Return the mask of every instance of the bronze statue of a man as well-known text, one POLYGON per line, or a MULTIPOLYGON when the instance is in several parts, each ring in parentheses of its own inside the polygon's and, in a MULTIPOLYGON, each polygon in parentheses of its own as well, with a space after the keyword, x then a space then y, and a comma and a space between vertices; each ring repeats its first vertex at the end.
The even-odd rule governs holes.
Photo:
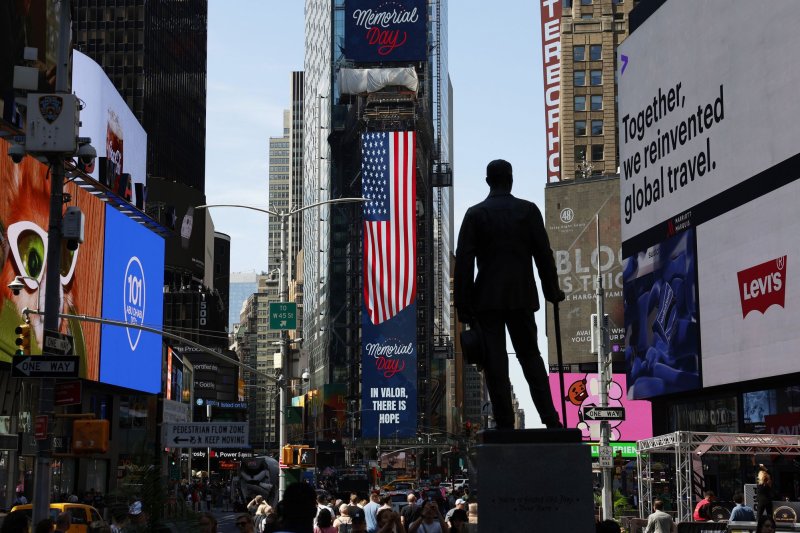
POLYGON ((546 370, 537 345, 537 331, 534 314, 540 307, 531 259, 536 263, 545 299, 552 302, 561 302, 565 296, 559 287, 554 257, 541 213, 534 203, 514 197, 511 193, 513 182, 512 165, 503 159, 488 163, 486 181, 490 188, 489 196, 480 203, 469 208, 465 215, 459 234, 456 253, 454 297, 459 321, 466 323, 478 323, 484 335, 486 354, 483 369, 498 429, 513 429, 514 425, 505 330, 507 326, 517 357, 529 386, 533 401, 544 424, 549 428, 562 427, 552 401, 546 370), (474 274, 476 261, 478 272, 474 274))

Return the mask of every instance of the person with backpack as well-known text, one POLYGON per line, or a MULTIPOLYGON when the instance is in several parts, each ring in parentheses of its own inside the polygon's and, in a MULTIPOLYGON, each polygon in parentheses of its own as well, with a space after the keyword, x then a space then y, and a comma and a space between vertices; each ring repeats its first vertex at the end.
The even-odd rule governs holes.
MULTIPOLYGON (((351 533, 352 529, 352 518, 350 515, 353 508, 352 508, 345 504, 342 504, 339 509, 340 513, 338 518, 334 521, 333 526, 337 533, 351 533)), ((362 510, 357 507, 355 509, 363 514, 362 510)))

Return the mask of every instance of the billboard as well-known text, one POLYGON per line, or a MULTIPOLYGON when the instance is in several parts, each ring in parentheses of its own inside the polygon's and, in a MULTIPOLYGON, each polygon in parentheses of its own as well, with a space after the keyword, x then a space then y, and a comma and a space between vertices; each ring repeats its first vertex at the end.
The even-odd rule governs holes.
MULTIPOLYGON (((106 206, 105 251, 103 266, 103 283, 102 316, 109 319, 161 329, 163 321, 164 239, 110 206, 106 206)), ((161 392, 162 350, 161 335, 121 326, 103 325, 100 361, 100 381, 149 393, 161 392)))
MULTIPOLYGON (((49 217, 50 185, 47 166, 30 157, 25 157, 21 164, 14 164, 5 154, 10 144, 0 139, 0 203, 0 361, 10 363, 15 341, 14 328, 23 321, 22 308, 43 309, 47 290, 46 275, 47 234, 49 217), (17 276, 25 276, 23 290, 16 296, 6 287, 17 276)), ((101 316, 101 306, 105 204, 97 198, 70 182, 65 185, 65 193, 69 193, 71 200, 65 207, 78 206, 85 216, 84 241, 73 253, 63 248, 60 282, 60 286, 55 289, 62 295, 62 313, 101 316)), ((98 380, 98 358, 100 343, 100 326, 73 319, 60 320, 59 331, 73 336, 75 353, 80 357, 80 377, 98 380)), ((40 315, 31 315, 31 324, 35 335, 32 341, 32 353, 41 353, 43 322, 40 315)))
POLYGON ((101 67, 86 55, 76 50, 73 54, 73 91, 85 104, 80 114, 81 124, 79 135, 91 138, 98 157, 94 164, 85 169, 94 179, 103 183, 116 194, 129 200, 131 204, 144 206, 144 199, 137 198, 135 183, 146 185, 147 135, 135 116, 101 67), (122 174, 130 174, 131 182, 127 183, 122 174))
POLYGON ((359 62, 400 62, 425 61, 427 57, 427 0, 394 0, 390 2, 376 2, 372 0, 347 0, 345 11, 345 54, 348 60, 359 62))
MULTIPOLYGON (((651 404, 647 401, 628 399, 625 393, 627 386, 625 374, 613 374, 612 381, 608 391, 608 407, 624 407, 626 420, 610 421, 610 441, 636 441, 653 437, 651 404)), ((583 407, 600 406, 600 382, 597 374, 577 373, 564 373, 564 379, 567 427, 580 429, 584 440, 599 440, 601 422, 583 419, 583 407)), ((551 372, 549 378, 552 400, 558 411, 561 405, 559 375, 551 372)))
MULTIPOLYGON (((564 364, 596 363, 598 357, 591 353, 590 316, 597 311, 596 293, 598 256, 602 275, 605 299, 604 310, 609 315, 611 351, 621 352, 624 344, 624 335, 622 261, 619 237, 619 180, 615 178, 599 178, 588 180, 569 180, 545 187, 545 221, 550 242, 553 249, 560 288, 566 293, 566 300, 560 307, 560 329, 564 364), (600 222, 600 246, 598 254, 597 223, 598 217, 600 222)), ((553 306, 546 305, 548 338, 553 339, 555 334, 552 316, 553 306)), ((548 363, 557 366, 556 342, 548 342, 548 363)))
POLYGON ((362 196, 371 200, 363 204, 363 249, 362 354, 362 437, 394 436, 399 438, 415 436, 417 428, 417 401, 416 380, 417 374, 416 251, 416 137, 415 132, 372 132, 362 134, 362 196))
POLYGON ((626 329, 639 352, 629 359, 630 387, 640 397, 799 372, 800 364, 791 347, 797 343, 797 295, 787 274, 796 255, 798 185, 796 181, 800 154, 796 141, 800 120, 794 88, 800 83, 800 70, 785 63, 785 50, 800 47, 800 38, 791 22, 800 16, 800 4, 779 1, 768 10, 743 0, 711 0, 695 3, 665 3, 619 46, 620 215, 625 274, 626 329), (647 281, 634 272, 651 261, 660 264, 661 272, 649 275, 661 291, 647 291, 647 281), (656 336, 661 328, 673 338, 643 342, 642 336, 656 336), (680 285, 668 279, 682 270, 686 276, 680 285), (756 25, 770 30, 757 37, 749 29, 756 25), (677 39, 674 28, 682 28, 677 39))
POLYGON ((542 56, 545 109, 545 121, 547 164, 547 183, 560 181, 560 160, 559 117, 561 74, 561 37, 560 33, 562 8, 561 0, 540 0, 540 15, 542 42, 542 56))
POLYGON ((193 187, 166 179, 150 176, 147 193, 150 206, 148 213, 168 228, 174 230, 174 235, 166 239, 166 263, 171 267, 176 267, 188 270, 196 280, 203 280, 205 275, 206 241, 206 210, 195 210, 194 207, 206 204, 204 193, 193 187))

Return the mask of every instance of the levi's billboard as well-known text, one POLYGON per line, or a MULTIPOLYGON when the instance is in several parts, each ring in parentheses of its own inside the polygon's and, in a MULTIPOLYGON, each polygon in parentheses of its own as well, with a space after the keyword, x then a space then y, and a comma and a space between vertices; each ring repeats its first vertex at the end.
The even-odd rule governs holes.
MULTIPOLYGON (((103 272, 103 286, 102 317, 132 324, 148 326, 160 330, 163 324, 164 239, 107 204, 106 211, 106 245, 103 272)), ((149 393, 161 392, 162 348, 161 335, 132 328, 113 325, 103 325, 100 359, 100 381, 149 393)))
POLYGON ((800 48, 800 37, 793 22, 800 17, 800 3, 781 2, 768 12, 747 0, 708 0, 694 3, 665 3, 619 46, 619 85, 620 211, 623 256, 628 385, 633 397, 644 398, 800 372, 795 348, 800 338, 800 292, 791 275, 800 258, 798 203, 800 199, 800 149, 795 141, 800 133, 800 113, 794 88, 800 84, 800 61, 794 59, 787 69, 784 50, 800 48), (769 33, 755 37, 749 29, 756 25, 769 26, 769 33), (675 27, 682 28, 682 39, 674 39, 675 27))
POLYGON ((348 60, 367 63, 424 61, 427 56, 427 0, 348 0, 346 4, 345 17, 345 54, 348 60))

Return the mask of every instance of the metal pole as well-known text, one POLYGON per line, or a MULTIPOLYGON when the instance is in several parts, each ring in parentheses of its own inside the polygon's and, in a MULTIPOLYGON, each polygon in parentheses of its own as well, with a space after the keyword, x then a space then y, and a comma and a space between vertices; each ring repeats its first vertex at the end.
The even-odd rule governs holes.
POLYGON ((564 374, 562 348, 560 325, 560 318, 558 302, 553 302, 554 316, 554 331, 556 338, 557 361, 558 365, 560 392, 561 403, 562 421, 565 428, 567 427, 566 408, 566 398, 564 380, 564 374))
MULTIPOLYGON (((289 376, 289 371, 287 358, 288 346, 286 335, 286 330, 281 330, 280 335, 280 347, 281 369, 283 376, 282 383, 279 384, 280 390, 280 406, 281 416, 279 430, 279 449, 281 453, 283 449, 287 444, 286 410, 287 406, 287 387, 289 376)), ((280 259, 280 268, 279 297, 281 302, 288 302, 288 285, 286 277, 287 235, 287 225, 286 221, 288 214, 284 212, 279 213, 281 230, 280 259)), ((279 497, 282 501, 286 485, 286 478, 284 473, 284 469, 280 469, 279 480, 279 497)))
MULTIPOLYGON (((608 407, 608 399, 607 358, 605 341, 606 335, 604 305, 604 293, 600 263, 600 239, 599 216, 596 213, 597 262, 597 286, 596 290, 597 310, 597 330, 599 337, 597 345, 598 349, 598 374, 600 381, 600 403, 603 408, 608 407)), ((611 519, 613 515, 611 474, 613 469, 605 466, 602 470, 602 504, 603 520, 611 519)), ((601 421, 600 428, 600 446, 606 447, 610 446, 610 425, 608 421, 601 421)))
MULTIPOLYGON (((48 243, 44 326, 45 330, 58 331, 61 300, 60 281, 60 260, 62 237, 61 231, 65 169, 63 155, 56 155, 50 158, 51 178, 50 212, 48 234, 48 243)), ((54 410, 54 379, 49 378, 40 380, 39 416, 48 416, 48 425, 47 438, 38 441, 32 499, 32 511, 33 525, 49 517, 52 448, 51 421, 54 410)), ((69 55, 69 41, 71 28, 70 5, 68 0, 61 0, 59 15, 59 45, 56 69, 56 92, 69 93, 68 67, 69 55)))

